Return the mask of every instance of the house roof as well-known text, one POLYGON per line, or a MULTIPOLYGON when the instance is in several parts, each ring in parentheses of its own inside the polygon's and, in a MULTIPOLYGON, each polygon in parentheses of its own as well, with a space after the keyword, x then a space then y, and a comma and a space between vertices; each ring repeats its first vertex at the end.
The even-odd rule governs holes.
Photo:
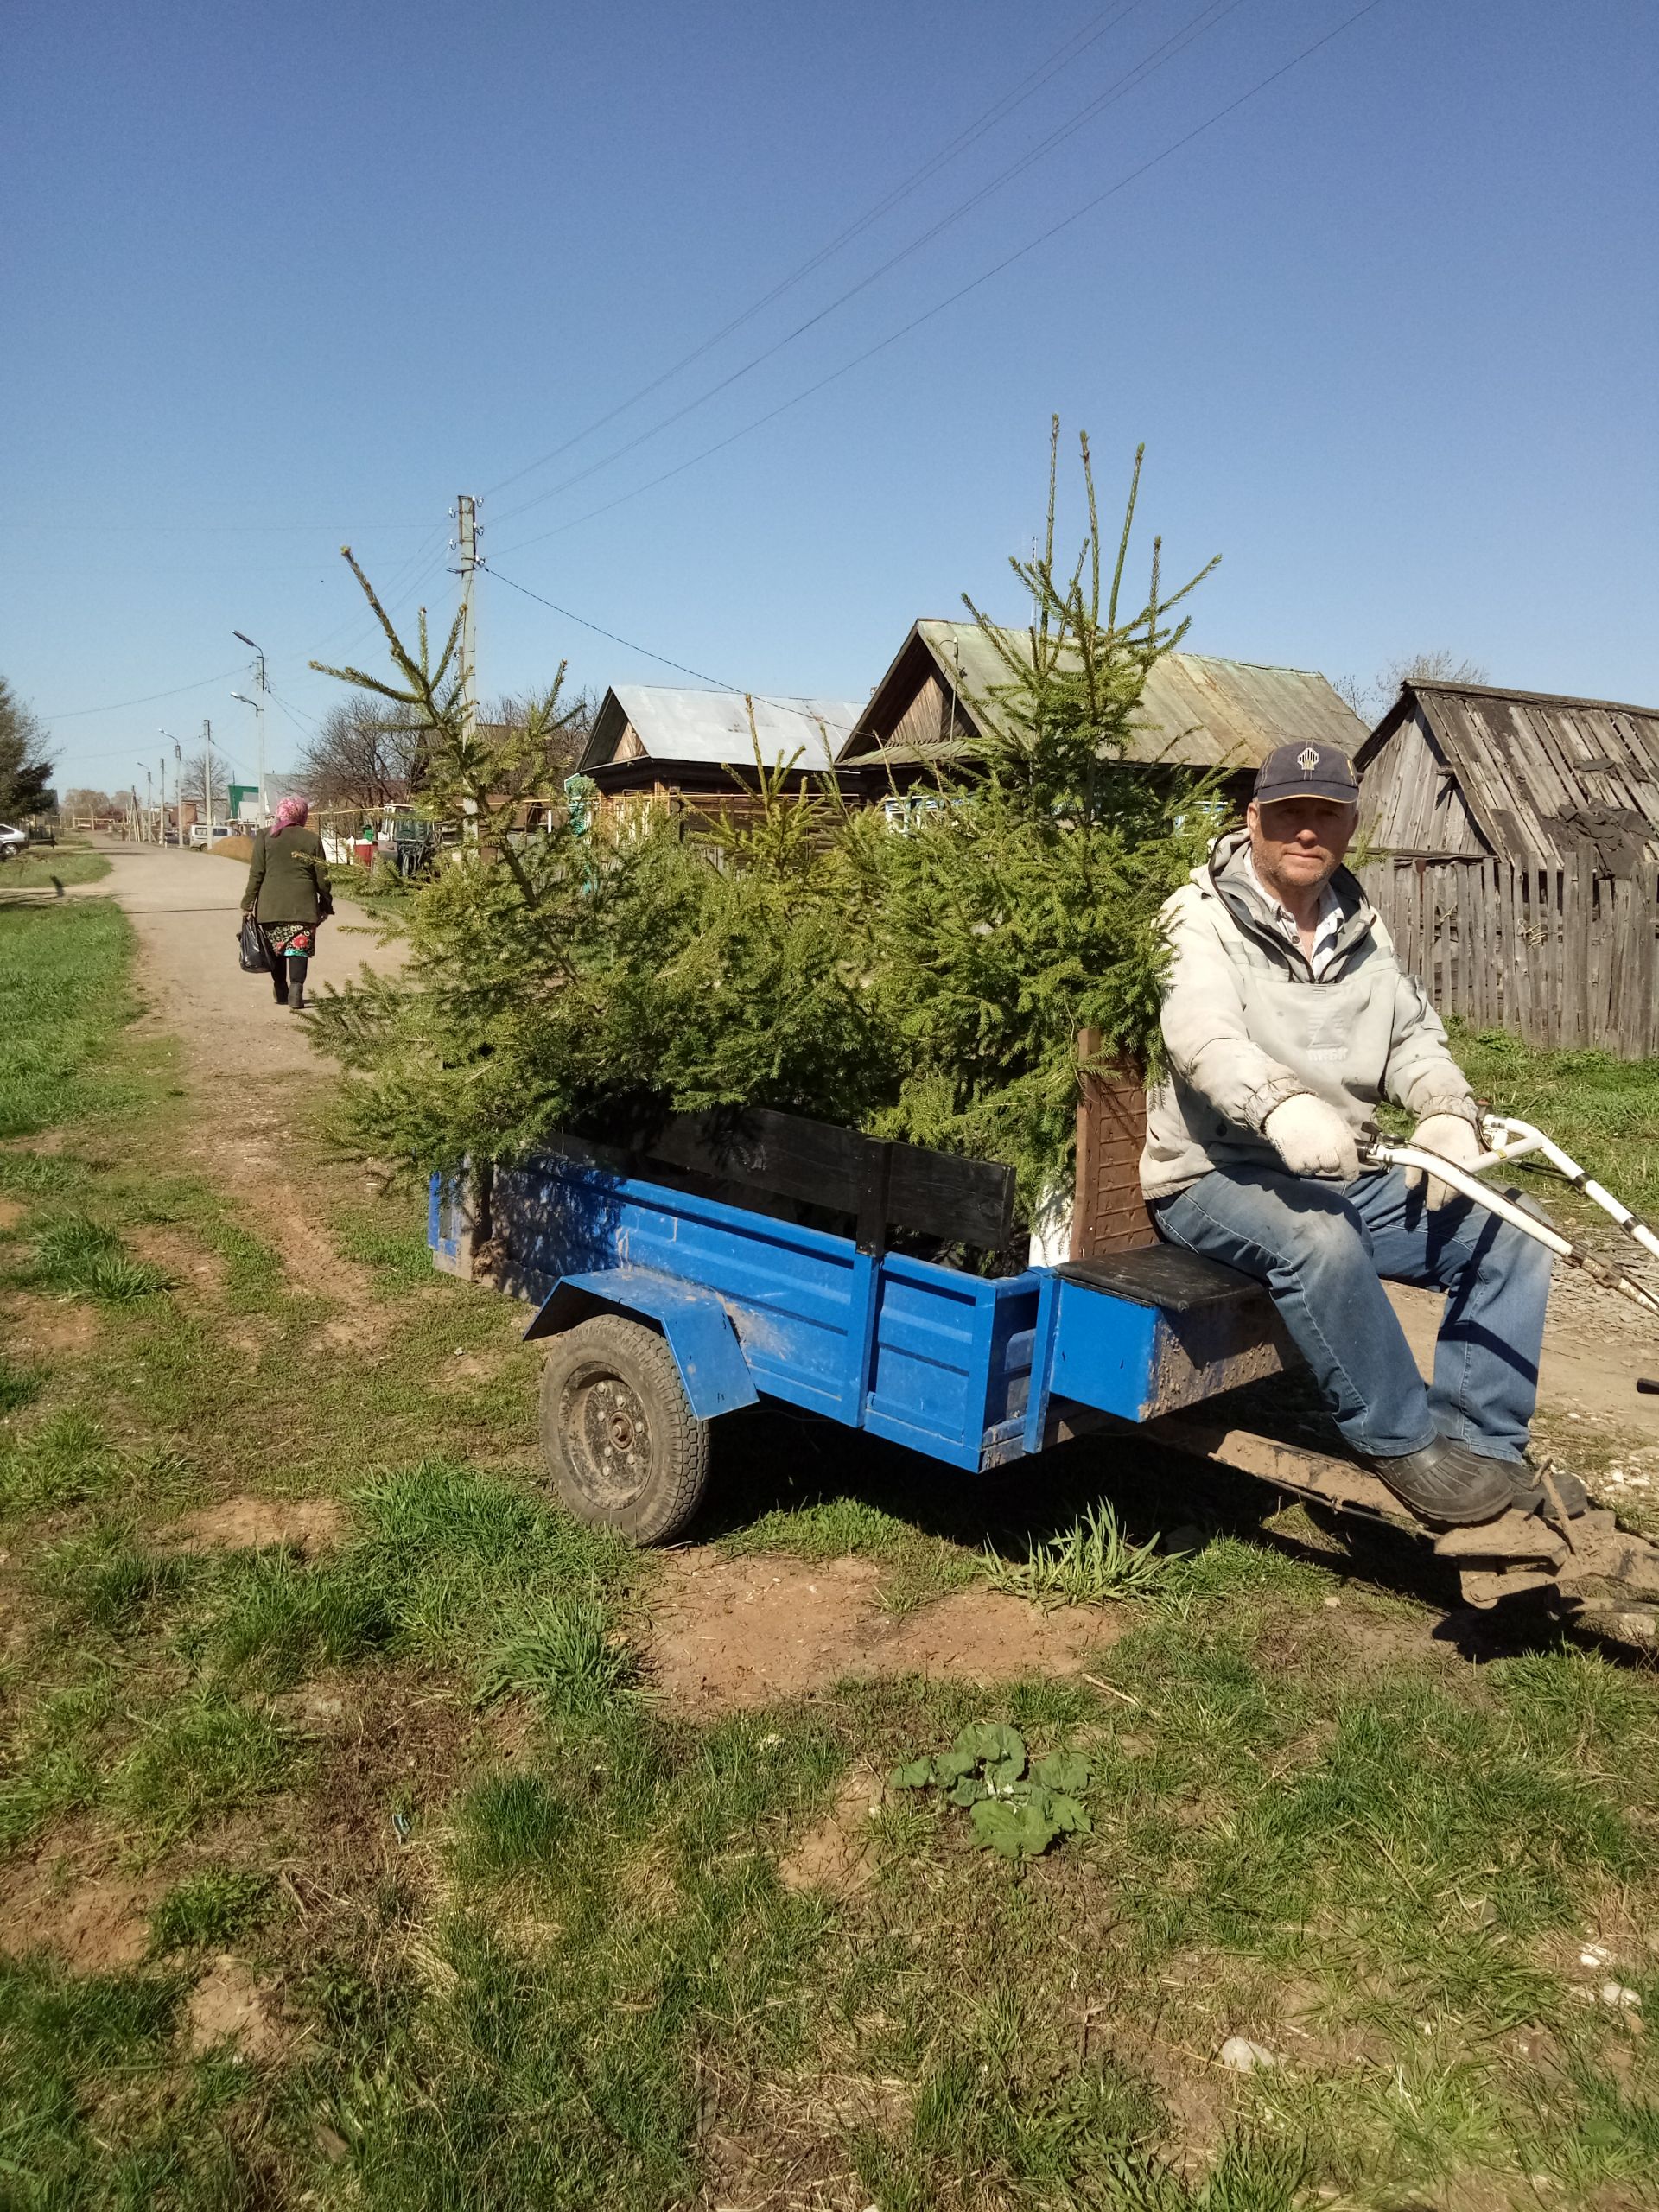
MULTIPOLYGON (((1316 671, 1173 652, 1155 663, 1147 679, 1138 728, 1127 756, 1136 762, 1252 769, 1277 745, 1304 739, 1352 753, 1365 736, 1364 727, 1323 675, 1316 671)), ((842 765, 880 758, 915 758, 915 748, 887 752, 884 744, 931 666, 981 722, 999 720, 995 691, 1009 679, 993 643, 976 622, 918 620, 861 714, 839 757, 842 765)), ((1027 632, 1007 629, 998 633, 1016 652, 1024 645, 1027 632)))
POLYGON ((820 697, 753 698, 754 726, 752 738, 746 697, 741 693, 669 687, 621 685, 607 690, 578 767, 587 773, 611 763, 626 733, 632 727, 648 760, 667 766, 675 763, 753 767, 755 739, 767 766, 791 766, 804 772, 827 771, 860 713, 860 702, 820 697))
POLYGON ((1632 860, 1659 861, 1659 710, 1602 700, 1528 693, 1488 686, 1407 679, 1396 701, 1360 750, 1361 772, 1414 709, 1421 712, 1482 836, 1494 852, 1556 865, 1589 848, 1612 873, 1626 874, 1632 860))

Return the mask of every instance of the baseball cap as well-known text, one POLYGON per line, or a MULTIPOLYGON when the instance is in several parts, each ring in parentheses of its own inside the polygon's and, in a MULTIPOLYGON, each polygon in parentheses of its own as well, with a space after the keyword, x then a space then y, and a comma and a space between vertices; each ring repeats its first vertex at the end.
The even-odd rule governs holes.
POLYGON ((1359 793, 1358 781, 1351 759, 1336 747, 1306 741, 1276 747, 1258 766, 1252 795, 1257 803, 1268 803, 1301 796, 1357 804, 1359 793))

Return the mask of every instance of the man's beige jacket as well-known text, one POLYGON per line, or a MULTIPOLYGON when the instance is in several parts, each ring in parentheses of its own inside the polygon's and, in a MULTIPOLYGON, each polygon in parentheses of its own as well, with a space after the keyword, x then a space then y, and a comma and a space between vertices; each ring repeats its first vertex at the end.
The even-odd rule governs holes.
POLYGON ((1142 1190, 1148 1199, 1173 1195, 1217 1168, 1282 1166, 1262 1128, 1274 1108, 1293 1095, 1310 1093, 1337 1107, 1357 1134, 1371 1122, 1377 1101, 1385 1096, 1420 1118, 1434 1112, 1477 1117, 1470 1085, 1450 1053, 1443 1026, 1418 982, 1400 969, 1389 934, 1353 874, 1343 868, 1332 880, 1343 911, 1332 957, 1317 981, 1303 953, 1278 930, 1245 865, 1249 836, 1240 831, 1218 841, 1208 861, 1166 903, 1160 918, 1172 952, 1160 1014, 1169 1072, 1149 1095, 1147 1143, 1140 1163, 1142 1190))

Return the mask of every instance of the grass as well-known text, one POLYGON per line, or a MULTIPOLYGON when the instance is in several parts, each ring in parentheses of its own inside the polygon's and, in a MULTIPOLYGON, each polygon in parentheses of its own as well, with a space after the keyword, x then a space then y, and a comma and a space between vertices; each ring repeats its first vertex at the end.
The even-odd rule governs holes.
POLYGON ((1168 1566, 1154 1538, 1137 1546, 1124 1536, 1109 1502, 1093 1506, 1064 1535, 1033 1544, 1024 1560, 1007 1560, 993 1547, 988 1547, 983 1557, 982 1577, 990 1588, 1046 1603, 1090 1604, 1135 1595, 1153 1595, 1169 1585, 1168 1566))
POLYGON ((54 891, 56 885, 82 885, 100 880, 111 873, 111 861, 105 855, 67 842, 56 847, 34 849, 18 858, 0 864, 0 902, 3 902, 8 893, 54 891))
POLYGON ((160 1954, 190 1947, 210 1948, 221 1946, 246 1932, 269 1910, 272 1885, 270 1876, 256 1871, 219 1868, 174 1883, 149 1916, 152 1949, 160 1954))
POLYGON ((13 1139, 80 1121, 133 1095, 124 1071, 111 1066, 116 1037, 135 1010, 128 991, 130 926, 113 903, 92 899, 57 907, 24 907, 0 912, 0 1001, 7 1009, 4 1049, 0 1057, 0 1140, 13 1139))
POLYGON ((35 1243, 34 1280, 44 1287, 67 1295, 81 1295, 108 1302, 120 1302, 149 1296, 166 1287, 161 1271, 132 1259, 116 1232, 79 1212, 61 1217, 41 1231, 35 1243))
POLYGON ((1585 1999, 1608 1971, 1659 2004, 1659 1678, 1561 1647, 1461 1662, 1415 1598, 1375 1586, 1299 1512, 1147 1454, 1077 1445, 991 1483, 949 1479, 904 1453, 757 1408, 722 1438, 709 1534, 729 1556, 864 1557, 900 1609, 990 1578, 1039 1599, 1111 1605, 1086 1675, 826 1681, 815 1694, 694 1723, 658 1696, 641 1639, 657 1568, 556 1512, 537 1472, 531 1355, 512 1345, 499 1300, 427 1272, 416 1200, 376 1203, 322 1155, 299 1090, 283 1093, 284 1139, 314 1225, 366 1274, 366 1306, 294 1276, 259 1215, 189 1168, 176 1074, 125 1030, 124 924, 95 901, 0 913, 0 974, 42 962, 54 988, 25 991, 0 1086, 63 1151, 0 1150, 0 1181, 23 1211, 0 1246, 0 1310, 66 1325, 0 1367, 0 1874, 21 1929, 50 1929, 130 1885, 124 1967, 0 1938, 0 2202, 59 2205, 620 2208, 799 2201, 961 2212, 1307 2212, 1322 2201, 1376 2212, 1417 2202, 1617 2212, 1643 2201, 1659 2154, 1659 2062, 1635 2014, 1585 1999), (863 1779, 986 1719, 1017 1726, 1033 1755, 1084 1751, 1093 1832, 1024 1866, 974 1849, 964 1819, 905 1794, 867 1821, 863 1779), (210 1498, 337 1499, 340 1525, 319 1548, 185 1548, 177 1516, 210 1498), (183 2027, 193 1986, 224 1952, 271 1996, 283 2037, 266 2056, 192 2055, 183 2027), (836 1832, 852 1788, 858 1873, 803 1883, 802 1840, 836 1832), (100 1295, 99 1264, 147 1267, 149 1236, 168 1254, 167 1294, 100 1295), (1214 2056, 1228 2034, 1263 2043, 1281 2063, 1235 2077, 1214 2056))
MULTIPOLYGON (((1449 1027, 1454 1051, 1478 1095, 1492 1100, 1493 1110, 1541 1126, 1579 1163, 1645 1218, 1659 1218, 1659 1061, 1623 1061, 1599 1051, 1544 1052, 1501 1031, 1472 1031, 1454 1020, 1449 1027)), ((1519 1163, 1513 1173, 1548 1200, 1552 1182, 1563 1204, 1571 1205, 1573 1195, 1546 1171, 1519 1163)))

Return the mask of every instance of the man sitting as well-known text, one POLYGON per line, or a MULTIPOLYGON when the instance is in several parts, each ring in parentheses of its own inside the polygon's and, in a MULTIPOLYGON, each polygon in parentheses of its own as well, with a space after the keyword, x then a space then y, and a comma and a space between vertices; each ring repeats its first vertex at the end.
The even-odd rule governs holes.
POLYGON ((1436 1180, 1410 1171, 1361 1172, 1357 1146, 1383 1095, 1418 1117, 1412 1141, 1465 1166, 1480 1155, 1477 1107, 1422 988, 1399 968, 1388 932, 1343 860, 1357 827, 1358 785, 1351 760, 1336 748, 1310 743, 1278 747, 1260 767, 1244 831, 1224 836, 1163 911, 1172 956, 1160 1013, 1169 1071, 1151 1096, 1141 1181, 1161 1236, 1261 1279, 1352 1451, 1424 1522, 1438 1529, 1486 1522, 1541 1495, 1523 1457, 1534 1403, 1552 1261, 1541 1246, 1436 1180), (1425 1387, 1381 1279, 1446 1291, 1432 1385, 1425 1387))

